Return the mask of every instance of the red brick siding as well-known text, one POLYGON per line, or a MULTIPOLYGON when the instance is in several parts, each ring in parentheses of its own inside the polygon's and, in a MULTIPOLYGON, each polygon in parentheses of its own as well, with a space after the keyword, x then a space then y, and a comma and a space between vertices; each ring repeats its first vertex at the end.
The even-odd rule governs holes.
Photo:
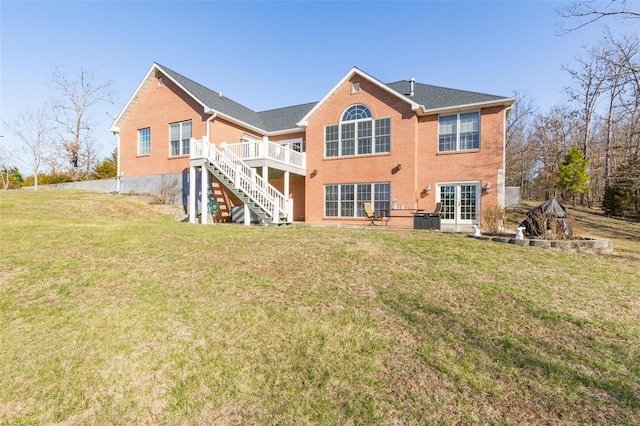
MULTIPOLYGON (((365 79, 356 76, 338 88, 310 118, 306 132, 269 137, 273 142, 301 137, 306 143, 307 165, 307 178, 291 178, 290 191, 294 199, 294 219, 312 222, 325 221, 349 221, 345 219, 324 218, 324 184, 391 182, 391 198, 407 209, 424 209, 430 211, 435 207, 436 183, 448 181, 480 181, 483 186, 488 182, 494 190, 482 195, 482 203, 495 202, 497 198, 497 170, 504 167, 503 162, 504 107, 481 108, 480 149, 468 152, 438 153, 438 114, 418 118, 407 103, 365 79), (350 106, 359 102, 370 108, 374 118, 391 117, 391 153, 364 156, 324 158, 324 126, 338 124, 344 111, 350 106), (351 93, 351 84, 355 81, 361 82, 359 93, 351 93), (423 189, 431 184, 431 194, 427 196, 423 189), (402 166, 398 173, 392 173, 397 164, 402 166), (315 169, 318 175, 309 177, 315 169)), ((189 157, 169 157, 169 123, 192 120, 192 137, 199 139, 206 134, 206 120, 211 116, 203 112, 203 107, 165 77, 162 86, 158 87, 157 80, 153 77, 124 117, 120 132, 121 170, 127 177, 180 172, 189 167, 189 157), (138 129, 151 127, 151 153, 147 156, 137 156, 138 129)), ((217 144, 221 142, 237 143, 244 134, 260 139, 262 134, 246 129, 221 117, 216 117, 210 124, 210 140, 217 144)), ((282 191, 284 186, 282 178, 270 182, 282 191)))
POLYGON ((407 208, 413 207, 414 177, 415 168, 414 147, 417 119, 408 104, 368 81, 356 76, 339 87, 310 118, 306 134, 307 150, 306 220, 312 222, 322 221, 324 210, 324 184, 383 182, 391 182, 391 197, 405 203, 407 208), (374 118, 391 117, 391 152, 387 154, 377 154, 365 156, 324 158, 324 131, 326 125, 338 124, 344 111, 350 106, 357 103, 366 105, 371 111, 374 118), (351 94, 351 84, 355 81, 360 81, 360 92, 351 94), (392 170, 400 163, 402 167, 398 173, 393 174, 392 170), (317 170, 317 174, 314 178, 309 177, 313 170, 317 170))
POLYGON ((480 149, 462 152, 438 153, 438 115, 432 115, 420 118, 418 137, 418 163, 417 188, 423 189, 430 185, 432 189, 430 197, 422 193, 417 207, 430 210, 435 207, 436 182, 455 181, 480 181, 483 187, 488 181, 493 189, 486 193, 482 192, 482 204, 497 202, 497 170, 505 167, 503 163, 504 107, 493 107, 480 110, 480 149))
POLYGON ((189 166, 189 156, 169 157, 169 123, 192 120, 192 137, 201 138, 205 131, 205 121, 209 116, 204 114, 203 107, 187 95, 168 78, 164 76, 162 86, 158 86, 157 79, 151 77, 146 89, 142 90, 134 104, 130 108, 120 128, 120 163, 121 171, 126 176, 142 176, 169 173, 179 173, 189 166), (150 156, 138 156, 138 130, 147 127, 151 129, 151 143, 150 156))

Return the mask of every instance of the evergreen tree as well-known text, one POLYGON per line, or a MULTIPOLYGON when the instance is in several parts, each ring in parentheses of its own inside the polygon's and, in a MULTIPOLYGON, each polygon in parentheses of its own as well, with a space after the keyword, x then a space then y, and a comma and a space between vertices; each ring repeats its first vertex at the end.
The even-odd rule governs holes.
POLYGON ((116 147, 109 157, 106 157, 104 161, 100 163, 93 173, 92 176, 93 179, 102 179, 115 178, 117 174, 117 161, 118 153, 116 147))
POLYGON ((574 145, 568 152, 563 161, 560 165, 557 174, 557 187, 571 197, 575 207, 575 195, 578 193, 587 193, 589 190, 588 186, 589 178, 587 173, 588 165, 588 160, 581 149, 574 145))

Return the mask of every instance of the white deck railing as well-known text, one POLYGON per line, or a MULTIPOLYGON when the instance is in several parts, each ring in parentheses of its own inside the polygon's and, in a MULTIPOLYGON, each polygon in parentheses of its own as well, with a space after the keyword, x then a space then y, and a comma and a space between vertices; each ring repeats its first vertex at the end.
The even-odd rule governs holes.
POLYGON ((306 154, 295 151, 288 147, 269 141, 266 137, 262 140, 237 143, 227 145, 227 149, 231 150, 235 155, 244 160, 263 159, 268 159, 296 166, 302 168, 306 168, 306 154))
POLYGON ((282 214, 291 222, 291 201, 280 192, 261 176, 256 174, 256 170, 250 167, 227 145, 223 143, 220 150, 204 138, 200 140, 191 139, 192 158, 205 158, 210 162, 228 179, 233 183, 234 187, 242 192, 272 218, 273 223, 278 223, 282 214))

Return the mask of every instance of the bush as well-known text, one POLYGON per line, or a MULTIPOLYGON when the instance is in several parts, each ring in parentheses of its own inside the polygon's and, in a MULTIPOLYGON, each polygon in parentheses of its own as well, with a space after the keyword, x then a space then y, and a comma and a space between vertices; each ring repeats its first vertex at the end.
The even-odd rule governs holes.
POLYGON ((536 230, 533 237, 549 240, 557 240, 572 239, 573 237, 572 224, 573 221, 568 217, 564 218, 559 218, 552 214, 544 212, 536 212, 526 219, 530 225, 530 229, 536 230), (535 233, 539 233, 539 235, 535 235, 535 233))
MULTIPOLYGON (((74 181, 73 180, 72 176, 67 173, 52 173, 50 174, 38 174, 38 185, 49 185, 70 182, 74 181)), ((34 175, 26 177, 23 182, 23 186, 34 186, 34 175)))
POLYGON ((169 180, 163 180, 158 186, 152 196, 151 204, 174 204, 182 192, 178 179, 171 179, 169 180))
POLYGON ((603 198, 603 207, 604 213, 608 216, 622 216, 624 212, 624 202, 625 194, 623 190, 617 186, 606 186, 603 198))
POLYGON ((506 218, 506 208, 502 206, 495 204, 490 204, 483 207, 482 219, 483 221, 483 227, 488 234, 501 234, 504 230, 504 221, 506 218))

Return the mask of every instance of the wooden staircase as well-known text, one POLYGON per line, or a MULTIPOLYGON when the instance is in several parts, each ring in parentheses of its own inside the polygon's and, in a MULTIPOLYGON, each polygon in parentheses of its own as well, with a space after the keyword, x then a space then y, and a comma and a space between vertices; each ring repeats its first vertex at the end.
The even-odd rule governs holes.
POLYGON ((288 224, 292 222, 292 205, 291 201, 270 184, 262 177, 256 174, 255 170, 250 167, 231 151, 223 146, 221 149, 203 139, 202 144, 202 153, 204 160, 204 167, 224 186, 239 199, 266 225, 277 225, 288 224))

